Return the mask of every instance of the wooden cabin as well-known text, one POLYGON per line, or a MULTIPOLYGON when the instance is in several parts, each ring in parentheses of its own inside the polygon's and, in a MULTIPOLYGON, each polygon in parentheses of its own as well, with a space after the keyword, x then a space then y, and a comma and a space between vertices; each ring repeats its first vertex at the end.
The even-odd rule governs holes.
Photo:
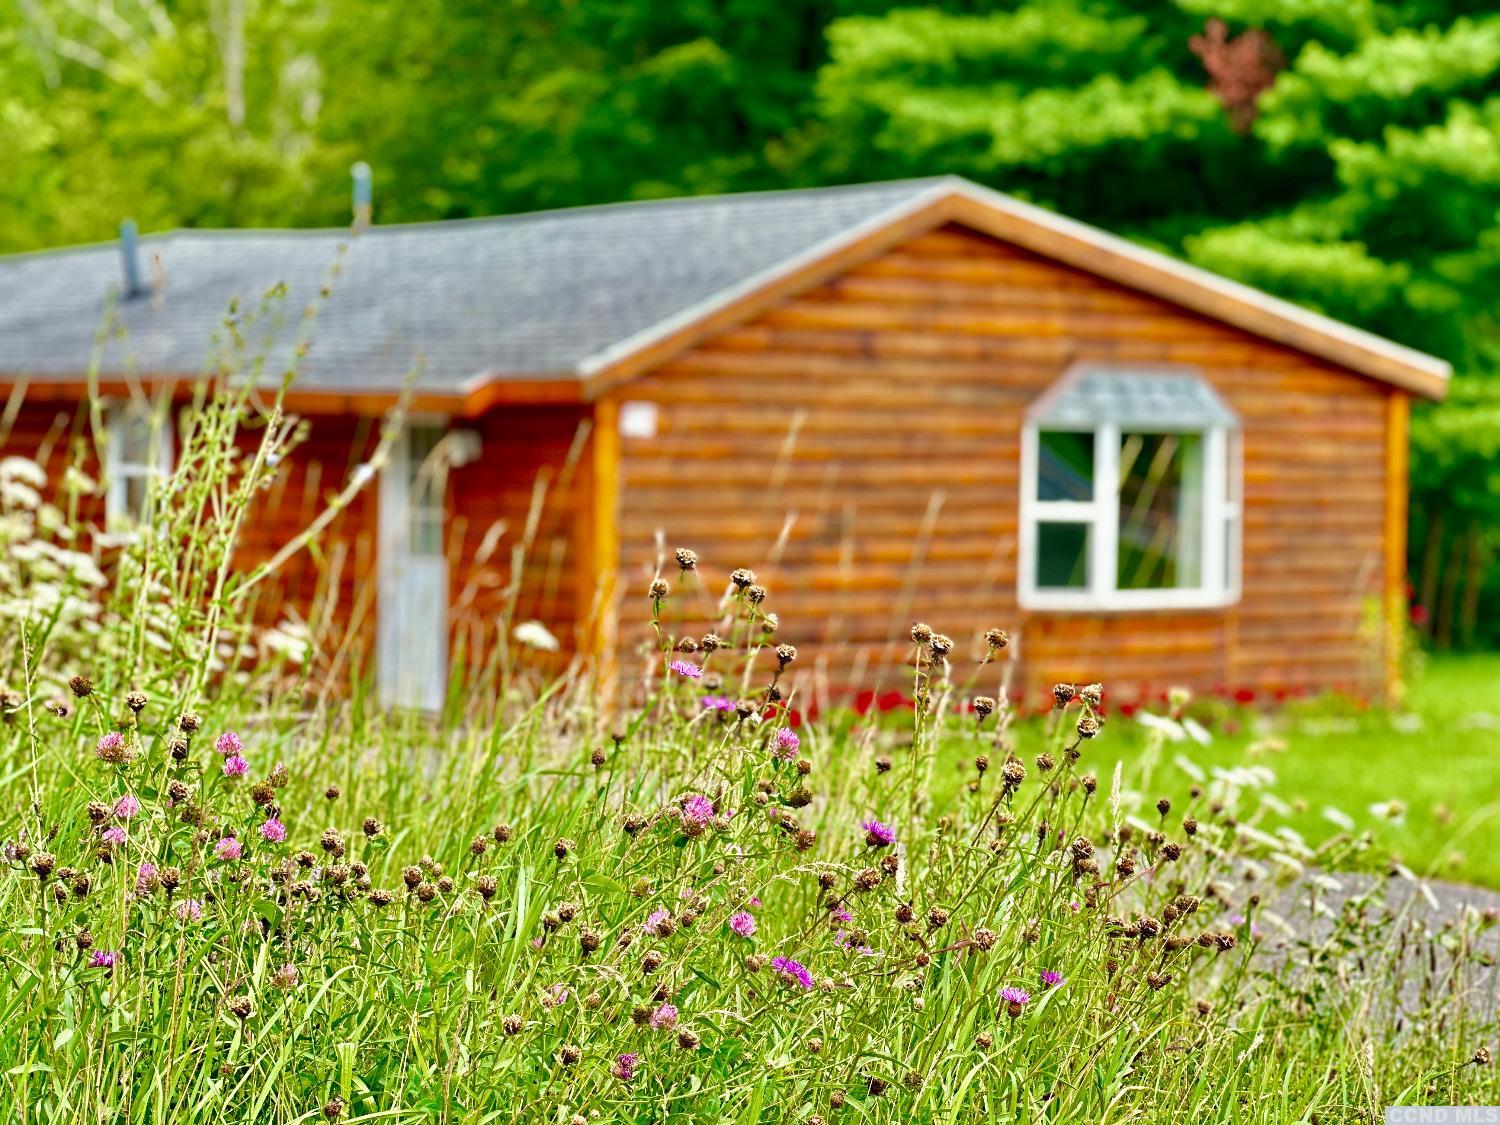
MULTIPOLYGON (((281 473, 244 547, 247 562, 264 556, 309 522, 326 496, 366 468, 384 417, 411 377, 411 418, 382 471, 332 529, 344 564, 333 590, 341 613, 374 622, 374 654, 387 700, 430 705, 442 697, 455 645, 470 655, 530 618, 544 622, 567 655, 598 652, 629 669, 646 637, 646 587, 681 544, 699 552, 703 592, 670 599, 683 628, 706 628, 732 567, 754 568, 804 675, 829 691, 899 689, 906 681, 909 624, 920 619, 957 639, 962 658, 990 625, 1009 630, 1014 670, 1029 693, 1058 681, 1104 680, 1118 700, 1178 685, 1277 694, 1330 688, 1371 693, 1394 684, 1405 613, 1407 422, 1411 396, 1442 397, 1450 374, 1445 363, 956 177, 844 187, 646 202, 499 218, 346 231, 178 232, 0 260, 0 374, 9 386, 4 453, 62 455, 60 436, 87 423, 81 404, 94 336, 106 316, 118 327, 102 353, 99 385, 119 403, 103 518, 128 520, 143 481, 171 458, 130 434, 127 386, 134 380, 187 393, 234 298, 238 329, 269 383, 290 365, 304 305, 320 304, 288 406, 309 421, 311 437, 281 473), (276 283, 286 285, 283 311, 250 315, 276 283)), ((282 572, 281 591, 293 607, 310 599, 317 576, 305 561, 282 572)))

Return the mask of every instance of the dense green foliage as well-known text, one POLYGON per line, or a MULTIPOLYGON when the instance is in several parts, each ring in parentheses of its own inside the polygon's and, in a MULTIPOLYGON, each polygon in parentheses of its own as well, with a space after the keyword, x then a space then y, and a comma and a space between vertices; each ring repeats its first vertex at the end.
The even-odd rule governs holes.
POLYGON ((310 225, 348 220, 348 165, 361 158, 375 166, 377 221, 434 219, 622 199, 956 172, 1043 203, 1452 360, 1460 372, 1459 402, 1417 428, 1421 510, 1444 514, 1413 529, 1413 560, 1428 630, 1439 643, 1500 640, 1493 618, 1464 610, 1500 585, 1494 520, 1480 471, 1496 439, 1495 316, 1500 289, 1500 16, 1455 0, 1015 0, 999 6, 960 2, 902 5, 886 0, 736 0, 731 4, 547 0, 443 3, 258 0, 126 0, 106 5, 20 0, 0 26, 0 131, 8 172, 0 181, 0 250, 106 238, 127 213, 149 230, 178 225, 310 225))

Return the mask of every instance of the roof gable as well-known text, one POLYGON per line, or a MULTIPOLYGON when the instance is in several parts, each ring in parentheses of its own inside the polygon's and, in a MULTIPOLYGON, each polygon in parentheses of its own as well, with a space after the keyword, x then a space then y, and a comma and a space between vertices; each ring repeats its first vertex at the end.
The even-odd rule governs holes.
POLYGON ((701 340, 917 235, 952 221, 1411 391, 1441 397, 1449 366, 1435 359, 962 179, 946 177, 843 187, 715 196, 572 209, 493 219, 376 227, 355 238, 347 231, 176 232, 142 239, 143 273, 156 279, 155 293, 116 301, 120 264, 116 243, 0 259, 0 378, 76 382, 88 368, 94 334, 111 310, 125 333, 105 346, 101 373, 106 379, 133 371, 181 378, 201 371, 233 297, 248 311, 276 284, 289 294, 276 314, 248 328, 252 354, 263 349, 270 378, 292 365, 299 321, 308 304, 321 304, 297 382, 304 392, 363 396, 374 404, 396 394, 416 368, 416 392, 470 414, 498 401, 596 397, 701 340))

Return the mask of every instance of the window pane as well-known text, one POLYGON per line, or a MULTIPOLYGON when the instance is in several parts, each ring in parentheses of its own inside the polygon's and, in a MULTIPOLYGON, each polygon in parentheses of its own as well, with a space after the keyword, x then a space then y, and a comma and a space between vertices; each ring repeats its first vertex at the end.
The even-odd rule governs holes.
POLYGON ((1118 589, 1198 588, 1202 583, 1203 507, 1203 439, 1201 434, 1121 434, 1120 462, 1118 564, 1117 579, 1118 589))
POLYGON ((1036 583, 1037 589, 1083 589, 1088 587, 1088 560, 1090 525, 1086 523, 1056 523, 1042 522, 1037 525, 1037 552, 1036 583))
POLYGON ((1092 432, 1040 431, 1038 435, 1037 499, 1045 501, 1058 500, 1086 501, 1092 499, 1094 470, 1094 436, 1092 432))

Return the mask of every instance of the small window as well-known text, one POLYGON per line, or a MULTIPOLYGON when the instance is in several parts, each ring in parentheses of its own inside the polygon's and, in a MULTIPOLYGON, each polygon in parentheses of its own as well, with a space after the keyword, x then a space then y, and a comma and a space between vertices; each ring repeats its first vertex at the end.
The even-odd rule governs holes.
POLYGON ((1022 525, 1019 591, 1023 606, 1045 609, 1137 609, 1206 607, 1230 604, 1238 597, 1240 530, 1238 420, 1212 388, 1196 374, 1176 370, 1082 367, 1072 370, 1031 408, 1023 434, 1022 525))
POLYGON ((444 493, 446 478, 446 464, 435 454, 444 436, 444 427, 436 425, 415 424, 410 427, 407 466, 409 538, 409 553, 416 556, 441 556, 444 552, 443 538, 446 515, 444 493))
POLYGON ((106 452, 106 520, 113 523, 138 523, 147 515, 152 481, 171 474, 173 459, 173 445, 169 414, 148 409, 135 403, 112 406, 108 412, 106 452))

